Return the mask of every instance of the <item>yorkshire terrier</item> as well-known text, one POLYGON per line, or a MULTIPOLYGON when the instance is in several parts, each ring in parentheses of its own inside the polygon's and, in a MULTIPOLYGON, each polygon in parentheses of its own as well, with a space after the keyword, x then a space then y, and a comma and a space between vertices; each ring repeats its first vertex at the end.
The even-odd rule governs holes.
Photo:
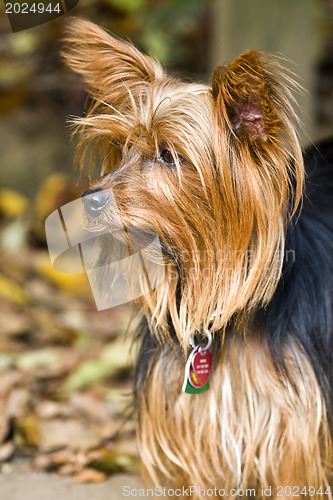
POLYGON ((107 190, 112 189, 124 227, 144 227, 158 234, 165 263, 165 277, 158 287, 149 290, 141 300, 146 318, 140 331, 141 347, 136 369, 135 386, 139 449, 146 477, 156 484, 176 488, 190 487, 192 499, 202 498, 205 490, 219 488, 221 496, 238 497, 241 490, 254 489, 256 497, 331 497, 332 461, 332 421, 333 249, 333 149, 328 141, 302 154, 297 133, 298 124, 292 94, 293 80, 277 60, 257 51, 247 51, 228 64, 219 66, 213 72, 211 85, 183 82, 166 74, 159 62, 141 53, 132 44, 116 39, 91 22, 77 19, 70 20, 62 51, 69 67, 81 75, 89 88, 92 103, 85 117, 77 120, 81 136, 77 151, 82 161, 90 149, 99 154, 102 166, 100 177, 92 183, 83 200, 90 219, 112 221, 113 209, 107 190))

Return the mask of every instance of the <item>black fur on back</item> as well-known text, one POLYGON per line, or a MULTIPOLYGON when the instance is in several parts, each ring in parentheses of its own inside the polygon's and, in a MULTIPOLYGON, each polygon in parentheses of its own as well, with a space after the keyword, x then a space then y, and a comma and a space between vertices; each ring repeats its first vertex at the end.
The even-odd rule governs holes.
POLYGON ((329 406, 332 399, 331 390, 333 375, 332 363, 333 311, 333 141, 325 141, 307 150, 304 155, 306 174, 306 184, 303 205, 300 211, 291 222, 287 230, 283 272, 274 296, 266 310, 260 312, 258 320, 262 323, 269 342, 273 359, 278 362, 279 366, 283 368, 282 348, 293 337, 303 348, 314 369, 329 406))

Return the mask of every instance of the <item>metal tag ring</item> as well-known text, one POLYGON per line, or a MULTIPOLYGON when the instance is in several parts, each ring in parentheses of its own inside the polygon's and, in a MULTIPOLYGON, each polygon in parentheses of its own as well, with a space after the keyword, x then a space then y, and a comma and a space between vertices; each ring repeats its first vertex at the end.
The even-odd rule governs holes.
MULTIPOLYGON (((205 329, 204 332, 207 336, 207 343, 204 347, 204 351, 210 348, 212 343, 212 335, 209 329, 205 329)), ((190 344, 192 348, 195 348, 196 346, 195 342, 194 337, 195 336, 191 335, 189 341, 190 344)), ((199 344, 197 345, 201 345, 203 344, 199 344)))

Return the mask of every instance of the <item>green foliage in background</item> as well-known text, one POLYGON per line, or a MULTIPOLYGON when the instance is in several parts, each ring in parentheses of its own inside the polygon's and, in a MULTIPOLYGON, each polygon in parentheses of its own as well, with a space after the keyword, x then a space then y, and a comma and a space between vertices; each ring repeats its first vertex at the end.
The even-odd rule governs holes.
POLYGON ((200 23, 206 7, 209 2, 203 2, 199 0, 166 0, 162 1, 150 0, 104 0, 106 4, 125 16, 127 21, 122 27, 126 26, 127 36, 134 39, 140 46, 145 51, 154 56, 166 65, 174 63, 187 57, 191 48, 187 42, 189 37, 198 36, 200 28, 200 23))
POLYGON ((150 0, 104 0, 114 7, 122 11, 130 18, 133 16, 134 35, 142 49, 159 59, 162 63, 167 65, 175 62, 182 58, 186 58, 188 54, 188 49, 185 38, 196 33, 203 13, 205 2, 198 0, 170 0, 157 2, 150 0))

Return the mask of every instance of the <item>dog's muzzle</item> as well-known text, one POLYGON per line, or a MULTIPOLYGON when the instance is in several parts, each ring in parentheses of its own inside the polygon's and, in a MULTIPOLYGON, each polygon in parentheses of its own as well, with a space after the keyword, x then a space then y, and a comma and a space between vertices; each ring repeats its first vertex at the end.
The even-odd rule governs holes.
POLYGON ((110 196, 107 191, 99 188, 92 188, 84 192, 82 196, 82 200, 84 204, 84 209, 90 216, 95 217, 99 216, 104 209, 109 203, 111 200, 110 196))

